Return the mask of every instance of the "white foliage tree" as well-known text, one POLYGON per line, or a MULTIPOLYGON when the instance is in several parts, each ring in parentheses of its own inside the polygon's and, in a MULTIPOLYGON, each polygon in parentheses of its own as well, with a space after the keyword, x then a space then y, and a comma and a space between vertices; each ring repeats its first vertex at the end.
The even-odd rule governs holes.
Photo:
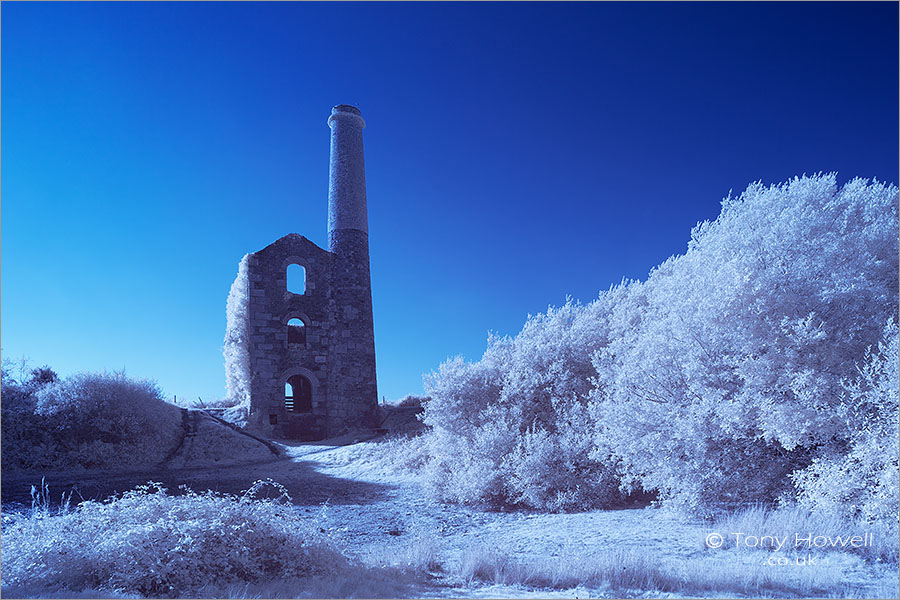
MULTIPOLYGON (((895 432, 849 422, 844 405, 854 398, 881 398, 885 414, 896 414, 872 376, 848 389, 868 348, 882 340, 882 325, 898 311, 898 192, 895 186, 856 178, 838 189, 835 174, 796 178, 780 185, 751 184, 741 196, 725 198, 719 218, 696 226, 686 253, 663 262, 644 282, 624 282, 585 307, 571 303, 531 318, 516 338, 492 339, 480 362, 447 361, 425 381, 431 400, 425 403, 424 421, 432 427, 425 478, 440 497, 463 502, 486 501, 565 510, 608 504, 618 498, 617 487, 658 492, 666 503, 704 512, 735 504, 771 501, 794 494, 792 474, 806 500, 824 505, 831 501, 818 482, 831 481, 855 464, 868 465, 858 472, 863 490, 855 502, 863 516, 896 502, 896 454, 884 440, 895 432)), ((889 355, 897 329, 884 334, 882 355, 889 355)))
POLYGON ((698 507, 721 503, 770 500, 789 487, 789 473, 805 466, 820 449, 846 442, 846 430, 837 413, 845 380, 868 348, 879 340, 881 324, 898 310, 897 188, 856 178, 837 190, 834 174, 797 178, 781 185, 751 184, 739 198, 726 197, 719 218, 696 226, 686 254, 671 258, 652 271, 646 283, 635 285, 629 301, 614 307, 609 344, 595 357, 598 385, 593 394, 598 446, 606 447, 623 460, 629 480, 660 491, 667 499, 698 507))
POLYGON ((229 410, 228 419, 237 422, 246 422, 250 407, 250 395, 252 375, 249 362, 249 333, 247 327, 247 318, 249 307, 249 278, 248 273, 249 255, 245 255, 240 262, 237 276, 231 287, 226 306, 226 331, 223 350, 225 365, 227 398, 235 404, 234 408, 229 410))
POLYGON ((857 377, 843 383, 845 394, 837 412, 844 422, 848 433, 848 447, 836 449, 817 458, 810 467, 794 475, 801 502, 815 508, 869 521, 879 520, 897 523, 897 516, 900 511, 900 466, 897 461, 900 454, 898 419, 900 412, 900 338, 896 322, 891 320, 885 328, 877 349, 870 349, 859 368, 857 377))
POLYGON ((485 501, 497 504, 512 504, 552 510, 566 510, 602 504, 618 498, 614 465, 593 455, 589 413, 586 406, 593 370, 590 360, 593 350, 606 343, 604 314, 608 300, 602 299, 585 308, 571 302, 530 318, 515 339, 492 337, 481 361, 468 365, 460 357, 443 363, 438 372, 425 379, 430 400, 425 403, 425 423, 433 426, 427 479, 440 497, 465 502, 485 501))

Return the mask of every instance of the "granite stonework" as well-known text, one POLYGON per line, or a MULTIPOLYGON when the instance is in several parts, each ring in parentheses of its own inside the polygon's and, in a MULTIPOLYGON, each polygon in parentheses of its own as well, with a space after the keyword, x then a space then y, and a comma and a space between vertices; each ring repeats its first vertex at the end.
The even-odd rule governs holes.
POLYGON ((329 188, 329 250, 322 249, 303 236, 292 232, 248 257, 249 306, 247 311, 248 359, 251 376, 249 428, 274 437, 305 440, 324 439, 352 429, 375 427, 377 392, 362 133, 365 124, 356 107, 341 105, 334 108, 328 123, 332 130, 329 188), (287 400, 286 383, 298 375, 310 382, 303 393, 311 393, 311 410, 287 400), (305 268, 306 286, 302 295, 287 291, 287 268, 294 263, 305 268), (304 324, 305 342, 289 343, 288 321, 298 317, 304 324))

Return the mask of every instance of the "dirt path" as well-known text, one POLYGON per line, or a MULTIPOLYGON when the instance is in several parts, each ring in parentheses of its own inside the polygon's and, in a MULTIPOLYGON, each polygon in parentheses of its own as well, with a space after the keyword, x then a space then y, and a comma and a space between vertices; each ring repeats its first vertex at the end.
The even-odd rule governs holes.
POLYGON ((238 431, 223 425, 220 420, 201 411, 184 411, 182 423, 183 435, 176 447, 160 464, 144 469, 118 470, 91 470, 56 472, 3 473, 0 482, 0 497, 3 503, 20 503, 30 507, 32 485, 39 486, 43 478, 51 492, 51 502, 59 502, 63 493, 73 492, 73 500, 86 499, 101 500, 151 481, 161 483, 173 493, 177 493, 180 486, 184 485, 195 491, 211 490, 231 494, 239 494, 251 487, 256 480, 271 479, 285 485, 297 506, 317 506, 323 503, 363 505, 383 498, 391 486, 370 482, 344 479, 317 471, 318 463, 312 458, 316 453, 329 451, 337 446, 311 445, 291 448, 292 457, 285 456, 285 446, 238 431), (242 443, 252 439, 250 443, 258 448, 252 455, 256 459, 248 460, 221 455, 235 442, 228 438, 220 444, 224 432, 242 443))

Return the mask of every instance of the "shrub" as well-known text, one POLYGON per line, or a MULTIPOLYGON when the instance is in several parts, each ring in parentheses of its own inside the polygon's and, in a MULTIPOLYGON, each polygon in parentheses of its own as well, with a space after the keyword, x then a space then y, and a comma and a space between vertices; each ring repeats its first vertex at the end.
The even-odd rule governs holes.
POLYGON ((2 402, 0 410, 0 420, 3 424, 0 428, 0 437, 3 449, 0 458, 3 470, 21 468, 31 450, 35 448, 48 447, 52 440, 48 432, 43 429, 39 421, 34 415, 35 403, 34 392, 38 389, 51 377, 36 377, 33 370, 30 377, 24 359, 19 368, 19 376, 14 375, 14 364, 8 359, 4 357, 0 371, 2 382, 2 402))
POLYGON ((186 490, 183 495, 171 496, 158 484, 147 484, 104 503, 84 502, 67 514, 52 516, 39 513, 4 527, 2 551, 2 584, 39 593, 91 589, 131 593, 152 597, 189 597, 203 588, 206 593, 229 586, 330 573, 347 562, 309 522, 300 521, 295 509, 276 500, 256 500, 254 494, 263 485, 259 482, 241 498, 208 492, 199 494, 186 490))
POLYGON ((837 189, 834 174, 797 178, 781 185, 752 184, 739 198, 726 197, 719 218, 696 226, 686 254, 671 258, 652 271, 647 281, 632 288, 630 301, 612 309, 610 343, 594 356, 598 384, 592 394, 598 447, 607 448, 622 460, 629 480, 660 491, 667 500, 697 509, 723 504, 771 501, 791 489, 789 473, 806 467, 820 453, 842 451, 849 439, 839 411, 843 380, 852 375, 866 348, 880 339, 880 327, 898 308, 897 187, 856 179, 837 189))
POLYGON ((101 468, 151 464, 161 461, 177 442, 180 432, 181 413, 178 409, 162 400, 159 389, 151 382, 130 379, 121 373, 105 374, 77 374, 62 380, 55 380, 43 372, 22 385, 11 381, 3 387, 3 468, 21 469, 70 468, 74 467, 101 468))
POLYGON ((2 381, 2 409, 5 415, 20 415, 33 413, 36 403, 34 396, 35 392, 44 386, 58 381, 58 376, 51 368, 46 366, 30 370, 24 358, 18 368, 20 372, 18 378, 13 372, 15 368, 11 360, 4 358, 0 370, 0 381, 2 381))
POLYGON ((423 421, 434 429, 427 437, 430 459, 424 471, 429 487, 437 496, 454 501, 514 505, 551 510, 569 510, 605 505, 619 499, 614 463, 592 452, 591 428, 586 403, 592 377, 591 353, 605 343, 605 298, 586 307, 570 302, 529 319, 515 339, 491 337, 487 350, 479 363, 465 363, 460 357, 444 362, 438 372, 426 378, 426 390, 430 399, 424 403, 423 421))
POLYGON ((397 402, 397 406, 402 407, 406 407, 411 408, 413 407, 418 408, 422 407, 423 403, 424 403, 431 399, 426 396, 419 396, 410 394, 402 398, 397 402))
POLYGON ((898 420, 900 408, 900 337, 897 324, 892 320, 885 328, 876 350, 870 348, 856 378, 843 382, 844 395, 837 414, 843 418, 847 430, 848 446, 845 452, 833 451, 816 458, 808 468, 795 474, 793 479, 798 489, 801 502, 810 507, 869 522, 882 521, 897 525, 897 516, 900 511, 900 496, 898 455, 900 455, 898 420))
MULTIPOLYGON (((425 423, 431 426, 425 480, 439 497, 460 502, 485 501, 557 510, 602 506, 618 499, 616 489, 657 491, 666 503, 705 513, 749 503, 772 502, 795 493, 791 474, 811 502, 840 504, 855 487, 854 512, 874 517, 891 513, 896 505, 896 395, 889 397, 878 366, 852 386, 857 366, 882 337, 882 325, 898 311, 898 191, 895 186, 856 178, 838 189, 835 174, 819 175, 767 187, 755 182, 741 196, 725 198, 718 219, 695 226, 686 252, 654 268, 645 282, 622 282, 586 306, 570 303, 529 319, 516 338, 491 338, 480 362, 450 359, 426 379, 425 423), (853 470, 840 492, 819 489, 853 470)), ((885 348, 898 337, 895 329, 884 337, 885 348)))

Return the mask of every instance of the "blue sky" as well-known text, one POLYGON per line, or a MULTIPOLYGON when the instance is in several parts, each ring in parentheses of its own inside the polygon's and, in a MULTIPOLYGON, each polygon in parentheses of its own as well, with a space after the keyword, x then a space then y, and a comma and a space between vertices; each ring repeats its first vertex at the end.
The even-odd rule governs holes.
POLYGON ((167 395, 213 397, 224 395, 223 341, 226 297, 240 258, 293 231, 325 247, 330 106, 343 102, 359 106, 368 125, 365 135, 379 393, 392 399, 422 390, 421 376, 452 354, 478 359, 489 331, 517 333, 527 315, 564 302, 567 295, 586 302, 623 278, 644 278, 652 267, 686 247, 692 225, 717 215, 722 197, 758 179, 771 184, 805 172, 838 171, 840 182, 858 175, 898 181, 898 3, 353 3, 2 3, 2 341, 4 357, 24 356, 61 372, 125 368, 129 374, 158 380, 167 395))

